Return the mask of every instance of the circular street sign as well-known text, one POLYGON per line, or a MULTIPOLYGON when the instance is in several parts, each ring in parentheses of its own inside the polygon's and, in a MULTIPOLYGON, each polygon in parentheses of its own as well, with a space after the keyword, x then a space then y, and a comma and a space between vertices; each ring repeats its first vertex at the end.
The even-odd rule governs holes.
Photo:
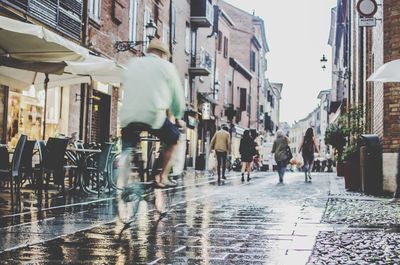
POLYGON ((365 17, 369 17, 374 16, 377 11, 378 7, 378 6, 375 0, 359 0, 357 4, 357 9, 361 16, 365 17))

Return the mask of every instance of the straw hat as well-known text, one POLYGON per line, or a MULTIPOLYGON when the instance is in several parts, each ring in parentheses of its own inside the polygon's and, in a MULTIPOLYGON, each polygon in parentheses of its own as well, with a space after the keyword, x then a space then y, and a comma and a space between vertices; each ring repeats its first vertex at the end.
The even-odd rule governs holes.
POLYGON ((146 52, 149 53, 153 50, 157 50, 163 53, 169 57, 167 58, 171 57, 171 54, 167 45, 166 45, 157 39, 152 39, 148 47, 147 48, 146 52))

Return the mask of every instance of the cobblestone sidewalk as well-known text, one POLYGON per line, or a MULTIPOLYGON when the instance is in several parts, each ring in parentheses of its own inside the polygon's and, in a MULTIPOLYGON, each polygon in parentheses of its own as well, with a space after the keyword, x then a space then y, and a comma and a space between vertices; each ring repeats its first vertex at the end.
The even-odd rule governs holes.
POLYGON ((331 176, 331 187, 336 185, 336 189, 331 189, 330 197, 328 200, 325 212, 322 218, 322 223, 328 223, 333 225, 334 231, 325 231, 318 234, 315 245, 308 263, 310 264, 400 264, 400 246, 398 243, 400 240, 400 203, 391 201, 390 198, 366 196, 360 193, 345 192, 343 185, 343 179, 331 176))

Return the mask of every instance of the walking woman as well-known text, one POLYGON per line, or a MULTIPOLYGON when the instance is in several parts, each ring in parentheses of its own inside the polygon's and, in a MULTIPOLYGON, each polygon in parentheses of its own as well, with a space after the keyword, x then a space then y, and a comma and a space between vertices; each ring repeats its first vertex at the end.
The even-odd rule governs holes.
POLYGON ((242 167, 242 176, 241 181, 244 182, 244 176, 246 170, 247 172, 247 181, 250 181, 251 166, 253 159, 253 157, 256 153, 255 144, 254 139, 250 136, 250 132, 249 130, 245 130, 242 138, 240 142, 239 151, 241 155, 242 167))
POLYGON ((300 154, 301 151, 303 157, 304 163, 305 182, 311 181, 311 171, 314 159, 314 153, 316 150, 318 154, 319 153, 319 149, 315 139, 313 130, 312 128, 308 128, 300 143, 299 149, 298 149, 300 154))
POLYGON ((289 143, 289 138, 284 135, 283 131, 279 130, 278 129, 276 138, 273 144, 272 150, 271 152, 275 154, 275 160, 277 164, 277 168, 279 177, 279 183, 283 183, 283 179, 287 165, 288 161, 288 157, 287 150, 289 143))

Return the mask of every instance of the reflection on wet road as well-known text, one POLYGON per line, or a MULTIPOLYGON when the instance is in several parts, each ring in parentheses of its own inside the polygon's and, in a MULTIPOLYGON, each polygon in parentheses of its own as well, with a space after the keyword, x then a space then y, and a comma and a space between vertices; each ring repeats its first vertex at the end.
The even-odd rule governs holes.
POLYGON ((131 227, 120 234, 123 225, 118 219, 115 199, 105 197, 99 200, 88 198, 65 199, 69 207, 50 205, 38 213, 34 205, 24 214, 14 215, 2 209, 0 219, 0 260, 6 264, 30 262, 53 264, 305 264, 313 246, 315 237, 319 231, 330 231, 330 227, 319 224, 326 202, 329 190, 329 175, 315 175, 312 183, 304 183, 301 173, 291 173, 286 176, 285 185, 277 185, 277 175, 269 173, 257 173, 250 183, 241 183, 239 175, 230 175, 225 183, 218 185, 213 177, 192 172, 179 181, 179 187, 165 190, 157 190, 140 203, 137 219, 132 223, 131 227), (165 216, 161 216, 157 210, 169 210, 165 216))

